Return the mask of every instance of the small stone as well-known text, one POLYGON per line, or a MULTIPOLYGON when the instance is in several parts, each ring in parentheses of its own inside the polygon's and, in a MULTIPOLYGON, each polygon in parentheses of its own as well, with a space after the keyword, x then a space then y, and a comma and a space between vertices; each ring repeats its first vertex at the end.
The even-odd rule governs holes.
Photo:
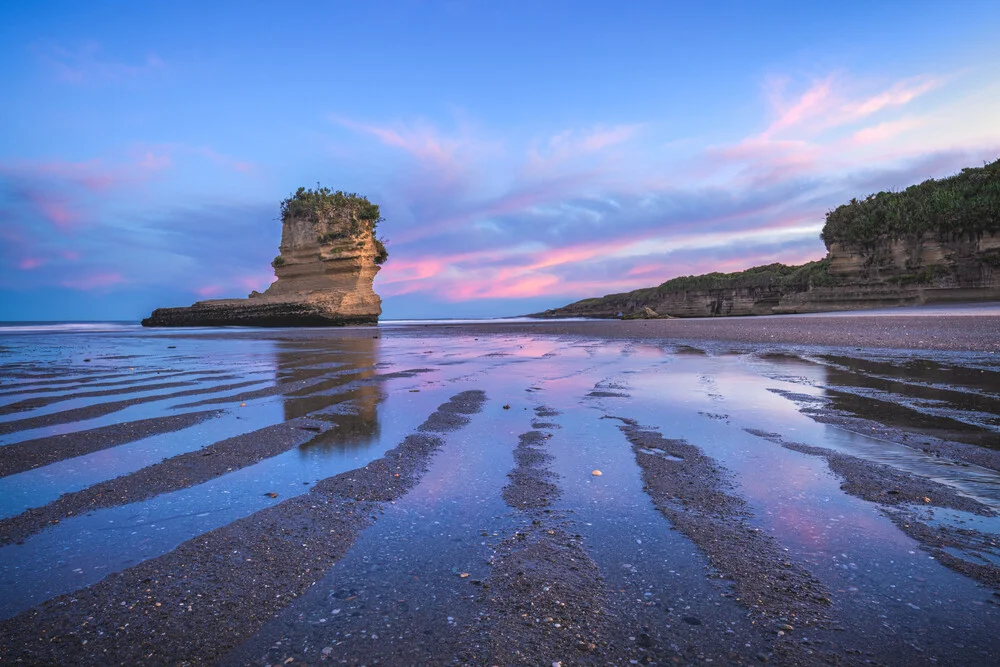
POLYGON ((246 403, 242 403, 241 402, 240 407, 246 407, 247 404, 246 403))
POLYGON ((264 494, 264 495, 270 498, 276 498, 278 497, 278 493, 274 492, 268 492, 264 494))
POLYGON ((592 476, 602 476, 602 471, 596 469, 592 471, 592 476))
POLYGON ((928 503, 932 502, 930 501, 932 500, 928 497, 923 497, 923 502, 928 503))
POLYGON ((794 630, 793 626, 788 624, 784 624, 779 626, 780 629, 787 632, 790 632, 794 630))
POLYGON ((508 410, 512 408, 511 407, 509 404, 505 404, 502 406, 504 410, 508 410))
POLYGON ((464 572, 459 575, 462 579, 467 578, 471 575, 468 574, 470 573, 464 572))

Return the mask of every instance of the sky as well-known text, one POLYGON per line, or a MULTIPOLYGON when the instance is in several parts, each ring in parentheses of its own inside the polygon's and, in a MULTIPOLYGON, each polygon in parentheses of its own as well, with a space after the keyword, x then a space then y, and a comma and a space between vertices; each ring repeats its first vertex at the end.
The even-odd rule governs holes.
POLYGON ((38 2, 0 2, 0 320, 138 320, 156 307, 186 305, 205 298, 240 297, 268 286, 280 237, 279 202, 300 186, 322 185, 364 195, 381 206, 389 260, 375 279, 385 319, 515 316, 590 297, 660 284, 671 277, 819 259, 827 252, 819 238, 826 212, 851 198, 944 176, 1000 157, 1000 1, 882 2, 428 2, 38 2))

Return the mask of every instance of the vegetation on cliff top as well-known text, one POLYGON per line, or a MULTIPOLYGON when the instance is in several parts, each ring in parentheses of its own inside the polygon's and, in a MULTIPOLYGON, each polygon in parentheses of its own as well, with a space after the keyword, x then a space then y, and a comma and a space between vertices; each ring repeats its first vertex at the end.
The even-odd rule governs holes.
POLYGON ((624 302, 646 304, 655 304, 669 294, 694 290, 700 291, 745 288, 760 288, 773 289, 799 287, 820 286, 831 284, 832 280, 828 273, 829 259, 823 259, 796 266, 789 266, 777 263, 755 267, 740 272, 726 273, 715 272, 703 275, 678 277, 667 281, 655 287, 637 289, 626 293, 610 294, 600 298, 584 299, 566 307, 596 305, 604 301, 624 302))
POLYGON ((869 246, 880 240, 894 240, 923 233, 934 234, 944 237, 967 236, 1000 231, 1000 159, 979 168, 965 168, 958 174, 938 180, 930 179, 899 192, 881 192, 869 195, 862 200, 853 199, 848 203, 828 212, 821 237, 828 248, 833 243, 869 246))
POLYGON ((281 219, 283 223, 291 218, 303 217, 315 223, 325 218, 335 217, 339 214, 346 213, 349 223, 346 231, 323 234, 318 237, 318 243, 332 243, 338 240, 356 237, 364 231, 371 231, 376 249, 375 263, 381 266, 388 258, 388 253, 383 240, 375 236, 377 225, 385 220, 380 213, 379 206, 371 202, 365 197, 356 193, 346 193, 340 190, 334 191, 317 183, 316 189, 300 187, 292 194, 281 202, 281 219))

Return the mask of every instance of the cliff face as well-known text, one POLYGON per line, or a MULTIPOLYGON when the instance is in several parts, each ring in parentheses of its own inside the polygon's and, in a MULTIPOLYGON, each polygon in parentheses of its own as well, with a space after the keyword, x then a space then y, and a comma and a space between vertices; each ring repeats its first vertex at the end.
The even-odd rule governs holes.
POLYGON ((373 280, 385 258, 384 246, 374 237, 374 226, 378 219, 377 206, 373 214, 357 205, 356 196, 343 196, 336 200, 330 205, 306 206, 283 206, 283 223, 280 253, 273 263, 277 279, 264 293, 252 292, 247 299, 223 299, 198 302, 189 307, 157 309, 141 323, 147 326, 327 326, 377 324, 382 302, 373 289, 373 280))
POLYGON ((814 312, 955 301, 1000 300, 1000 159, 939 180, 931 179, 899 191, 881 192, 848 202, 827 213, 821 237, 829 250, 826 259, 797 267, 774 264, 735 273, 674 278, 660 286, 580 301, 533 317, 590 317, 711 316, 814 312))
POLYGON ((671 281, 660 287, 580 301, 558 309, 537 313, 535 317, 591 317, 612 318, 633 315, 643 317, 641 311, 648 307, 661 316, 686 317, 727 316, 819 312, 949 302, 1000 300, 1000 234, 986 232, 963 236, 933 237, 925 234, 867 244, 831 243, 822 272, 804 272, 800 278, 757 280, 745 274, 722 276, 703 287, 671 286, 671 281))

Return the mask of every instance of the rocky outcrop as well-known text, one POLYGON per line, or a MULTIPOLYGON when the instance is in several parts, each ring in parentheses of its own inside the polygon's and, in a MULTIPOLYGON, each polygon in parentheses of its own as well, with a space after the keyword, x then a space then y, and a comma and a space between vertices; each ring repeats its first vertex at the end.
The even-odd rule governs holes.
POLYGON ((383 245, 375 236, 375 226, 380 219, 377 207, 364 198, 322 188, 315 191, 302 189, 282 203, 282 237, 279 254, 272 263, 277 280, 263 293, 253 292, 245 299, 223 299, 198 302, 189 307, 157 309, 141 324, 154 327, 199 326, 332 326, 377 324, 382 302, 373 289, 373 280, 387 254, 383 245))
POLYGON ((786 267, 779 265, 760 267, 736 274, 722 274, 669 281, 658 287, 584 300, 531 316, 544 318, 559 317, 633 318, 647 317, 646 308, 658 314, 679 317, 734 316, 821 312, 938 303, 1000 300, 1000 234, 986 232, 969 236, 940 238, 924 235, 895 240, 885 240, 864 246, 832 243, 826 259, 803 267, 786 267))
POLYGON ((821 236, 829 252, 823 260, 796 267, 774 264, 731 274, 717 273, 676 278, 656 287, 588 299, 530 316, 556 317, 647 318, 653 316, 691 317, 816 312, 938 303, 1000 300, 1000 160, 938 180, 930 179, 901 191, 882 192, 853 200, 829 212, 821 236))

